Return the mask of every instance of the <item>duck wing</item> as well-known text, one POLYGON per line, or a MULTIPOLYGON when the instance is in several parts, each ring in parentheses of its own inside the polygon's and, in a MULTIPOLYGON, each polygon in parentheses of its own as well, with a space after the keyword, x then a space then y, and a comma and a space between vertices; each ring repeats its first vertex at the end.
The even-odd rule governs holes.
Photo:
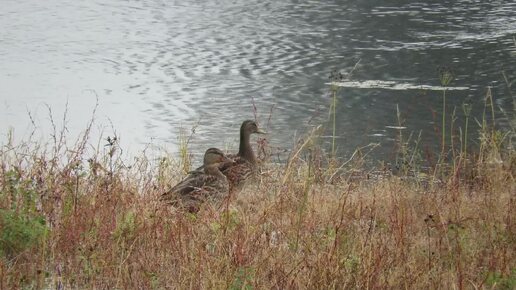
POLYGON ((198 189, 203 187, 207 184, 214 181, 216 177, 202 173, 194 173, 189 175, 184 179, 177 184, 166 192, 162 194, 162 199, 168 200, 173 197, 178 196, 187 195, 198 189))
POLYGON ((229 185, 227 179, 203 173, 190 175, 162 195, 160 199, 167 202, 170 204, 178 206, 178 205, 182 206, 192 212, 198 211, 200 204, 209 199, 218 200, 224 198, 229 193, 229 185))
POLYGON ((256 170, 256 166, 252 164, 248 161, 242 158, 238 157, 234 164, 227 166, 221 170, 222 172, 227 178, 231 188, 238 187, 243 184, 243 182, 251 177, 256 170))

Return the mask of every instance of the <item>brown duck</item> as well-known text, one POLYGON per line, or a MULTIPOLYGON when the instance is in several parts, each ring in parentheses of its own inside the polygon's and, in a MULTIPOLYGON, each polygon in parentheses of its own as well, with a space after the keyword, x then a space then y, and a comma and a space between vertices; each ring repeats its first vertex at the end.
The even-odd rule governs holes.
MULTIPOLYGON (((240 137, 239 150, 237 154, 228 154, 227 157, 233 160, 233 163, 224 163, 219 166, 220 171, 227 177, 230 187, 230 191, 234 188, 242 185, 244 181, 248 179, 257 169, 258 161, 255 155, 250 142, 250 136, 255 133, 260 134, 265 134, 265 132, 259 129, 255 121, 247 120, 242 123, 240 130, 240 137)), ((204 169, 204 165, 190 172, 191 176, 202 173, 204 169)))
POLYGON ((255 121, 247 120, 242 123, 240 130, 240 137, 239 150, 237 154, 230 154, 227 156, 235 162, 230 164, 224 164, 221 168, 222 173, 227 177, 231 188, 240 186, 247 179, 257 170, 258 161, 250 143, 250 136, 255 133, 260 134, 265 134, 265 132, 259 129, 255 121))
POLYGON ((207 201, 220 201, 227 197, 229 192, 229 185, 228 180, 224 174, 220 171, 219 167, 224 167, 235 162, 225 156, 222 151, 216 148, 210 148, 204 153, 203 169, 191 172, 188 176, 161 196, 162 200, 174 205, 178 205, 186 209, 190 212, 197 212, 202 204, 207 201))

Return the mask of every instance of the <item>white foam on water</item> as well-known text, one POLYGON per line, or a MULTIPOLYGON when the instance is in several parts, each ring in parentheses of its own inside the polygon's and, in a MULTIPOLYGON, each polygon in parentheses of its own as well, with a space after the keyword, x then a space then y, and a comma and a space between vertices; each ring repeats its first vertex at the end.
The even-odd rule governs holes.
POLYGON ((437 91, 448 90, 469 90, 469 87, 457 87, 441 86, 423 85, 419 85, 407 83, 398 83, 394 81, 370 80, 363 81, 344 81, 328 83, 326 84, 330 85, 334 85, 340 87, 356 88, 365 89, 378 89, 401 90, 408 90, 412 89, 429 90, 437 91))

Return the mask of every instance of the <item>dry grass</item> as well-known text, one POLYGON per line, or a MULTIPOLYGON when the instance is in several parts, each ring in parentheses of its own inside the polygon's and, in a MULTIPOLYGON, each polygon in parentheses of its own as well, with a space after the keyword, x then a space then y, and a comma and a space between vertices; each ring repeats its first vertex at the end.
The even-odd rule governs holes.
POLYGON ((286 165, 267 165, 258 181, 247 186, 220 213, 206 206, 198 215, 183 214, 158 202, 159 194, 181 178, 183 165, 169 156, 154 161, 143 155, 122 163, 115 138, 110 138, 109 146, 97 145, 96 150, 86 150, 86 136, 69 148, 56 133, 54 142, 46 147, 32 142, 15 145, 9 142, 0 148, 0 224, 2 231, 0 269, 0 289, 53 287, 107 289, 479 289, 513 289, 516 285, 516 260, 515 191, 516 154, 512 147, 484 145, 482 153, 469 158, 469 170, 458 175, 456 169, 438 181, 427 182, 388 174, 374 177, 350 163, 336 172, 336 164, 323 165, 312 142, 300 142, 286 165))

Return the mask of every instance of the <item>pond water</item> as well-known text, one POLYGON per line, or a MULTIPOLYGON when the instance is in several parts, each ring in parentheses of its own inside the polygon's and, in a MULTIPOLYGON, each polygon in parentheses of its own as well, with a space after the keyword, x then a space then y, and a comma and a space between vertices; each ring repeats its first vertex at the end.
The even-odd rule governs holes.
MULTIPOLYGON (((197 126, 190 143, 194 152, 202 153, 207 147, 236 148, 240 121, 254 118, 255 111, 261 125, 269 132, 268 139, 273 146, 290 149, 296 137, 319 124, 329 126, 328 115, 331 102, 328 82, 330 73, 335 70, 346 74, 353 70, 351 79, 361 82, 371 80, 432 86, 440 86, 438 69, 443 66, 450 67, 456 76, 451 85, 468 89, 447 92, 447 112, 457 108, 457 128, 463 121, 462 103, 473 104, 473 114, 478 118, 483 108, 483 101, 489 86, 497 106, 514 115, 514 99, 504 79, 516 80, 516 1, 381 1, 205 0, 159 1, 95 0, 87 1, 65 0, 28 1, 2 0, 0 11, 0 135, 4 143, 9 127, 20 137, 29 135, 34 122, 42 138, 49 138, 50 127, 49 107, 56 123, 60 123, 66 107, 68 129, 72 136, 84 129, 97 103, 95 132, 113 136, 115 130, 125 148, 136 151, 151 145, 177 150, 179 132, 197 126)), ((397 106, 400 110, 405 134, 421 132, 422 146, 437 147, 440 139, 442 92, 422 89, 394 90, 344 87, 339 90, 336 111, 336 131, 339 156, 347 157, 358 147, 374 142, 382 145, 374 151, 380 157, 391 156, 398 131, 397 106)), ((500 113, 497 117, 498 126, 507 126, 508 119, 500 113)))

